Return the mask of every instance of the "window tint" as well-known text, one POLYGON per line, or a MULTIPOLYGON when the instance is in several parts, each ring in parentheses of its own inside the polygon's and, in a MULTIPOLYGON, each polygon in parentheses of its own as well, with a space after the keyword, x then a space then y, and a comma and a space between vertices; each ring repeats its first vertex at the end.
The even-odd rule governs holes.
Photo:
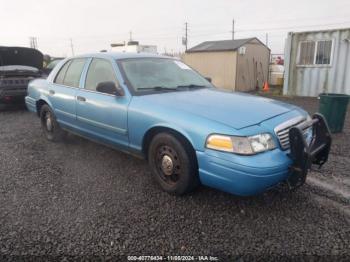
POLYGON ((63 84, 67 86, 78 87, 79 87, 79 83, 82 71, 85 63, 85 59, 81 58, 79 59, 73 59, 70 65, 69 66, 64 78, 63 84))
POLYGON ((61 68, 54 81, 54 83, 61 84, 63 84, 63 81, 67 70, 71 62, 71 60, 67 62, 66 62, 62 68, 61 68))
POLYGON ((99 83, 104 82, 110 81, 116 83, 114 84, 118 85, 114 70, 110 62, 106 60, 97 58, 94 58, 91 63, 89 67, 86 79, 85 85, 85 89, 96 91, 96 88, 99 83))

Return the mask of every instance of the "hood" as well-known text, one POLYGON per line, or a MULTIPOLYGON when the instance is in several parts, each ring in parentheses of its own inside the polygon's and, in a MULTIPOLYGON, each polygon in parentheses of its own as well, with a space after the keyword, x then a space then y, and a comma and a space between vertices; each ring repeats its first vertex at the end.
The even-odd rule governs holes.
POLYGON ((293 110, 298 107, 270 99, 243 93, 234 92, 234 93, 213 88, 211 89, 200 89, 192 91, 186 91, 170 92, 158 94, 146 95, 141 97, 151 104, 155 103, 168 108, 184 111, 190 115, 191 114, 197 115, 229 126, 238 129, 253 125, 258 124, 266 120, 293 110))
POLYGON ((16 65, 34 67, 38 69, 42 69, 43 65, 43 54, 39 51, 35 49, 22 47, 0 47, 0 66, 12 66, 16 65))

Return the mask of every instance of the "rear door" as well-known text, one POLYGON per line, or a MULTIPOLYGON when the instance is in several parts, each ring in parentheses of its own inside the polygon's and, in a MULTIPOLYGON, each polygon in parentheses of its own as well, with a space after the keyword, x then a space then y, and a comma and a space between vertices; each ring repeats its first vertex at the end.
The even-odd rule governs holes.
POLYGON ((92 58, 85 77, 84 87, 77 91, 76 98, 77 96, 76 105, 77 119, 79 127, 82 131, 87 133, 94 138, 109 142, 124 147, 128 147, 127 120, 127 111, 130 100, 130 96, 126 95, 121 97, 114 95, 98 92, 96 89, 97 85, 102 82, 112 81, 117 85, 119 85, 116 75, 116 66, 109 60, 101 58, 92 58))
POLYGON ((53 107, 58 122, 64 125, 72 126, 76 125, 76 94, 79 88, 83 69, 87 60, 86 58, 76 58, 68 61, 63 65, 54 79, 52 84, 49 85, 49 99, 53 107))

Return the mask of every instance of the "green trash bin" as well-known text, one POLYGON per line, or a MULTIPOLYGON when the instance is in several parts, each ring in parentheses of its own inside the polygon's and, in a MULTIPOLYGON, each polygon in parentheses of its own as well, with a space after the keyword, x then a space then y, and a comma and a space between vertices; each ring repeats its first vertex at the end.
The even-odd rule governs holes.
POLYGON ((332 133, 342 132, 343 129, 347 110, 347 107, 350 97, 349 95, 342 94, 328 93, 323 93, 319 95, 320 100, 319 107, 320 112, 326 119, 329 127, 332 133))

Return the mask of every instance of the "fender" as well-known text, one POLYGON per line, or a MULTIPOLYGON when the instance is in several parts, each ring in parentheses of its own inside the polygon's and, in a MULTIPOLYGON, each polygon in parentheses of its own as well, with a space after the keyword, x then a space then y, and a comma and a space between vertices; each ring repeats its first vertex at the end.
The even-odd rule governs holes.
POLYGON ((143 137, 145 137, 148 131, 154 128, 166 128, 171 129, 181 134, 182 135, 189 141, 193 148, 195 148, 194 142, 193 141, 189 134, 182 128, 176 125, 170 124, 165 122, 162 122, 155 124, 149 127, 146 132, 145 132, 143 137))
POLYGON ((42 100, 47 104, 49 105, 51 109, 55 111, 55 110, 52 105, 52 104, 48 98, 48 97, 43 95, 42 93, 39 98, 36 102, 37 103, 41 100, 42 100))

